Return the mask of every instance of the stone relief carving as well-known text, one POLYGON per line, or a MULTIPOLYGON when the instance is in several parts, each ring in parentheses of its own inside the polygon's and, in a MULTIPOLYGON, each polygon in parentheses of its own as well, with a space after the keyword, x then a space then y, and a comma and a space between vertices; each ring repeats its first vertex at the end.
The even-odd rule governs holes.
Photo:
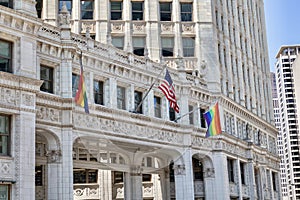
POLYGON ((48 150, 50 151, 46 151, 46 155, 48 159, 48 162, 51 163, 59 162, 60 160, 61 155, 61 151, 59 150, 48 150))
POLYGON ((134 165, 130 167, 131 175, 140 176, 142 175, 143 169, 140 165, 134 165))
POLYGON ((11 89, 4 88, 0 88, 0 95, 1 103, 5 104, 9 104, 11 106, 16 106, 20 104, 20 91, 13 90, 11 89))
POLYGON ((55 122, 59 122, 60 120, 60 112, 62 111, 57 110, 52 108, 46 107, 37 106, 37 109, 36 114, 37 118, 43 120, 47 120, 55 122))
POLYGON ((174 174, 177 175, 185 175, 186 174, 186 170, 185 165, 175 165, 173 166, 174 172, 174 174))
POLYGON ((68 10, 67 9, 66 3, 64 3, 62 7, 61 11, 58 17, 58 21, 60 26, 63 27, 69 27, 70 23, 70 14, 68 10))
POLYGON ((215 172, 214 168, 206 168, 204 172, 204 177, 207 178, 214 178, 215 176, 215 172))
POLYGON ((185 23, 183 24, 182 25, 182 30, 183 32, 194 33, 194 24, 189 23, 185 23))
POLYGON ((161 25, 161 31, 164 32, 173 32, 173 24, 171 23, 164 23, 162 24, 161 25))
POLYGON ((22 94, 22 104, 28 106, 33 107, 35 105, 35 101, 34 101, 35 99, 33 95, 27 94, 22 94))

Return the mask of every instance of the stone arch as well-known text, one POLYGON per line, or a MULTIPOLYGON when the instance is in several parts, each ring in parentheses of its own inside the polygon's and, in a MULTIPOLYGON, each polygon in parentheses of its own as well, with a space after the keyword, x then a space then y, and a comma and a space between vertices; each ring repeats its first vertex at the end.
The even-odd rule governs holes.
POLYGON ((205 154, 200 152, 196 153, 194 153, 192 157, 197 159, 201 161, 203 166, 204 177, 211 177, 213 178, 215 173, 214 168, 213 162, 210 156, 206 152, 205 154))
POLYGON ((39 128, 38 125, 36 129, 36 134, 40 135, 44 138, 46 139, 47 143, 48 150, 60 150, 61 148, 61 143, 59 137, 52 131, 48 129, 43 128, 39 128))

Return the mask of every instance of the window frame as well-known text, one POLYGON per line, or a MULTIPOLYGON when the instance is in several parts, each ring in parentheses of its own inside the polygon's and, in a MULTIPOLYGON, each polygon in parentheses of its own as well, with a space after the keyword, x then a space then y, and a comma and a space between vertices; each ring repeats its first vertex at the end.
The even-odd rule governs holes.
POLYGON ((246 180, 245 165, 247 163, 241 162, 240 163, 240 170, 241 180, 241 184, 244 185, 246 184, 246 180))
POLYGON ((126 88, 122 86, 119 86, 118 84, 117 89, 117 108, 119 109, 126 110, 126 88), (119 94, 122 94, 122 96, 119 96, 119 94))
POLYGON ((170 121, 174 121, 175 123, 176 118, 176 114, 174 109, 173 108, 169 106, 169 119, 170 121))
POLYGON ((231 183, 235 183, 234 172, 234 160, 229 158, 228 157, 227 162, 228 178, 229 182, 231 183))
MULTIPOLYGON (((135 110, 136 110, 138 105, 142 102, 143 98, 143 92, 142 92, 135 90, 134 93, 134 100, 135 110), (139 99, 137 97, 138 95, 139 99)), ((137 109, 137 113, 142 114, 143 114, 143 108, 142 110, 143 104, 141 104, 141 106, 140 106, 138 111, 137 109)))
POLYGON ((192 159, 193 175, 194 181, 204 181, 204 177, 203 164, 200 160, 193 157, 192 159), (201 162, 201 167, 200 165, 201 162))
POLYGON ((7 5, 1 4, 0 5, 10 8, 14 9, 13 8, 13 0, 7 0, 7 5))
POLYGON ((190 125, 194 125, 194 112, 191 112, 194 110, 194 106, 192 105, 188 105, 189 113, 189 123, 190 125))
POLYGON ((43 64, 41 64, 40 67, 40 80, 43 80, 44 81, 40 88, 41 91, 53 94, 54 92, 54 68, 43 64), (41 71, 42 73, 42 68, 47 69, 48 69, 49 75, 48 79, 42 79, 41 74, 42 74, 41 71), (46 84, 44 83, 49 83, 50 87, 50 88, 47 89, 42 87, 46 84))
POLYGON ((6 191, 7 197, 7 199, 10 200, 11 198, 11 184, 0 184, 0 188, 2 186, 3 187, 4 186, 5 187, 6 185, 7 191, 6 189, 7 193, 6 191))
POLYGON ((73 73, 72 74, 72 97, 75 97, 77 92, 79 83, 80 75, 73 73))
POLYGON ((117 48, 123 50, 124 48, 124 36, 114 36, 110 39, 112 39, 112 45, 117 48), (116 40, 117 39, 121 39, 122 46, 118 46, 114 44, 114 40, 116 40))
POLYGON ((159 7, 160 17, 160 21, 172 21, 172 2, 159 2, 159 7), (170 5, 167 7, 170 7, 166 10, 162 10, 162 6, 165 5, 170 5))
POLYGON ((122 13, 123 9, 123 1, 110 1, 110 20, 122 20, 123 18, 123 11, 122 13), (112 9, 112 4, 120 4, 120 8, 118 11, 117 9, 115 10, 112 9))
POLYGON ((182 43, 183 57, 195 57, 195 38, 191 37, 183 37, 182 39, 182 43), (186 45, 190 42, 188 41, 194 41, 191 44, 193 45, 191 46, 186 45))
MULTIPOLYGON (((0 137, 6 137, 6 148, 6 153, 0 152, 0 156, 11 156, 11 116, 3 114, 0 114, 0 118, 4 120, 4 125, 5 125, 4 129, 5 129, 3 133, 1 132, 0 133, 0 137)), ((0 120, 0 124, 1 126, 2 125, 2 120, 0 120)), ((1 151, 3 150, 2 148, 5 148, 1 145, 1 151)), ((3 140, 1 139, 1 141, 5 141, 3 140)), ((0 125, 1 130, 2 129, 0 125)))
POLYGON ((162 108, 161 110, 162 106, 162 98, 158 96, 154 96, 154 116, 158 118, 162 118, 162 108), (160 101, 157 101, 158 100, 160 101))
POLYGON ((132 41, 133 53, 136 55, 140 56, 144 56, 145 50, 145 46, 146 42, 145 37, 132 37, 132 41), (136 46, 134 40, 139 40, 137 39, 142 39, 143 43, 144 44, 140 46, 136 46), (142 51, 142 53, 139 52, 142 51))
POLYGON ((94 18, 94 11, 95 7, 94 3, 95 4, 94 0, 80 0, 80 19, 83 20, 93 20, 94 18), (92 7, 94 8, 90 9, 92 8, 87 8, 83 9, 83 1, 84 3, 88 2, 92 2, 92 7), (89 13, 88 17, 84 17, 84 14, 82 13, 89 13), (92 17, 89 16, 92 15, 92 17))
POLYGON ((93 88, 94 98, 94 102, 95 104, 104 105, 104 82, 100 80, 94 80, 93 83, 93 88), (95 84, 98 84, 98 92, 96 89, 95 84))
POLYGON ((184 22, 189 22, 193 21, 193 3, 185 2, 181 2, 180 5, 180 13, 181 21, 184 22), (191 5, 191 11, 181 11, 183 10, 182 7, 184 5, 191 5), (188 16, 187 18, 189 19, 185 19, 183 18, 187 15, 188 16))
POLYGON ((145 20, 144 19, 144 2, 142 1, 132 1, 131 4, 131 16, 133 21, 145 20), (136 4, 141 4, 142 7, 141 10, 134 10, 134 6, 133 5, 136 4), (135 17, 134 16, 137 15, 141 15, 141 18, 135 17))
POLYGON ((2 42, 8 44, 8 53, 9 55, 7 56, 0 54, 0 60, 3 59, 3 60, 6 59, 8 60, 8 67, 7 65, 6 70, 1 70, 1 69, 0 67, 0 71, 11 73, 13 73, 12 65, 13 57, 13 49, 12 51, 13 47, 13 43, 10 41, 2 39, 0 39, 0 43, 2 42))
POLYGON ((164 57, 173 57, 174 55, 174 37, 161 37, 161 55, 164 57), (169 46, 164 46, 164 44, 163 40, 171 40, 171 44, 169 48, 169 46))

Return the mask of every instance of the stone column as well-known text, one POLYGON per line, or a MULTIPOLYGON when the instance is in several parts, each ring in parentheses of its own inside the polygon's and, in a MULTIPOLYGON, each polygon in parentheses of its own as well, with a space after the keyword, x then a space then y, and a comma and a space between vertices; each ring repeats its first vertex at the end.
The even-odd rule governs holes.
POLYGON ((230 195, 229 188, 229 184, 227 168, 227 161, 226 156, 224 153, 220 152, 215 152, 213 159, 214 165, 215 166, 219 166, 215 168, 215 188, 214 186, 215 191, 219 191, 215 193, 215 200, 229 200, 230 195))
POLYGON ((204 181, 205 195, 205 199, 215 199, 215 193, 214 184, 215 176, 215 172, 214 168, 206 168, 204 172, 204 181))
POLYGON ((61 163, 60 165, 61 157, 61 151, 57 150, 51 150, 47 151, 46 155, 48 159, 47 168, 47 182, 48 180, 47 194, 48 200, 55 200, 59 199, 59 184, 56 182, 59 180, 61 172, 61 163))
POLYGON ((248 162, 246 166, 247 171, 249 175, 248 176, 248 180, 246 178, 246 181, 248 181, 248 184, 250 187, 249 193, 250 199, 251 200, 255 200, 256 188, 256 184, 258 183, 255 183, 255 180, 254 165, 252 158, 251 160, 248 160, 248 162))
POLYGON ((141 166, 137 165, 133 165, 132 167, 131 165, 129 177, 128 176, 126 177, 130 179, 130 182, 126 182, 127 184, 129 183, 130 185, 130 187, 125 186, 126 191, 125 194, 128 198, 130 193, 130 198, 127 199, 134 200, 139 200, 143 199, 143 194, 142 187, 143 189, 142 180, 142 170, 141 166))
POLYGON ((183 153, 182 158, 184 161, 184 163, 175 162, 174 165, 175 185, 176 195, 176 199, 194 199, 194 188, 193 175, 192 160, 191 149, 188 149, 183 153))

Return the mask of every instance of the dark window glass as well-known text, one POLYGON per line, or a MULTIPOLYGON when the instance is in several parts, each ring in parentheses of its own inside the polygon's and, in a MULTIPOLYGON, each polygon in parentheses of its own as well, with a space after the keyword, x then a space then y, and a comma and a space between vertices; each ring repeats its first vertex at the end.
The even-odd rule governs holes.
POLYGON ((132 2, 132 20, 143 20, 143 2, 132 2))
POLYGON ((115 1, 111 2, 111 20, 122 20, 122 2, 113 2, 115 1))
POLYGON ((164 2, 162 3, 161 1, 160 6, 160 20, 163 21, 171 21, 172 8, 172 4, 169 2, 164 2))
POLYGON ((79 79, 79 75, 73 74, 72 75, 72 97, 75 97, 76 95, 76 93, 78 89, 79 79))
POLYGON ((155 108, 154 113, 155 117, 161 118, 161 98, 156 96, 154 96, 154 110, 155 108))
POLYGON ((144 56, 145 40, 145 38, 141 37, 134 37, 133 40, 133 53, 136 55, 140 56, 144 56))
POLYGON ((8 200, 12 199, 10 197, 10 185, 6 184, 1 184, 0 187, 0 196, 1 200, 8 200))
POLYGON ((125 88, 120 86, 117 86, 117 108, 125 110, 126 109, 125 98, 125 88))
POLYGON ((241 179, 241 183, 244 184, 245 184, 245 163, 242 163, 241 161, 240 165, 240 169, 241 179))
POLYGON ((102 81, 94 80, 94 100, 96 104, 104 105, 103 90, 103 83, 102 81))
POLYGON ((142 177, 142 181, 145 182, 151 182, 152 175, 150 174, 143 174, 142 177))
POLYGON ((162 52, 162 56, 167 57, 171 57, 173 56, 174 48, 174 39, 170 37, 168 38, 161 38, 162 52))
POLYGON ((276 184, 277 181, 277 177, 276 179, 277 175, 275 172, 272 172, 272 180, 273 190, 276 191, 277 191, 277 182, 276 184))
POLYGON ((169 117, 170 121, 175 121, 176 117, 175 112, 173 108, 169 107, 169 117))
POLYGON ((189 120, 190 124, 194 124, 194 117, 193 108, 194 110, 193 106, 189 105, 189 120))
POLYGON ((192 4, 190 3, 181 3, 181 21, 192 21, 192 4))
POLYGON ((8 72, 12 73, 12 44, 11 42, 3 41, 5 40, 0 40, 0 71, 8 72))
POLYGON ((203 167, 202 162, 199 162, 201 161, 195 158, 192 158, 193 165, 194 179, 196 181, 203 181, 203 167))
POLYGON ((42 65, 41 64, 40 71, 40 79, 44 81, 41 87, 41 91, 47 92, 49 93, 53 93, 53 82, 54 84, 53 77, 53 68, 42 65))
MULTIPOLYGON (((142 100, 142 92, 136 91, 134 91, 134 95, 135 105, 135 111, 142 100)), ((142 103, 137 111, 137 113, 142 113, 142 103)))
POLYGON ((43 0, 37 0, 36 3, 36 9, 38 18, 42 18, 41 17, 43 5, 43 0))
POLYGON ((112 37, 112 45, 119 49, 123 50, 124 44, 124 37, 112 37))
POLYGON ((186 57, 192 57, 194 56, 195 40, 194 38, 182 38, 183 50, 183 56, 186 57))
POLYGON ((98 171, 93 169, 80 169, 74 168, 73 173, 73 182, 74 184, 97 183, 98 177, 98 171))
POLYGON ((205 109, 200 109, 200 122, 201 128, 206 128, 206 122, 204 117, 205 109))
POLYGON ((119 183, 123 183, 123 172, 115 171, 113 173, 113 180, 114 184, 119 183))
POLYGON ((5 115, 0 115, 0 155, 3 156, 9 156, 10 154, 10 117, 5 115))
POLYGON ((227 162, 228 174, 229 182, 234 182, 234 160, 228 159, 227 158, 227 162))
POLYGON ((94 5, 94 1, 81 1, 81 19, 93 19, 94 5))
POLYGON ((67 9, 71 15, 72 9, 72 0, 59 0, 59 13, 61 10, 63 5, 65 4, 67 8, 67 9))
POLYGON ((169 172, 170 182, 175 182, 174 169, 174 164, 172 161, 169 166, 169 172))
POLYGON ((43 166, 41 165, 37 166, 35 166, 35 186, 43 186, 43 166))
POLYGON ((0 5, 5 6, 11 8, 13 8, 13 0, 0 0, 0 5))

